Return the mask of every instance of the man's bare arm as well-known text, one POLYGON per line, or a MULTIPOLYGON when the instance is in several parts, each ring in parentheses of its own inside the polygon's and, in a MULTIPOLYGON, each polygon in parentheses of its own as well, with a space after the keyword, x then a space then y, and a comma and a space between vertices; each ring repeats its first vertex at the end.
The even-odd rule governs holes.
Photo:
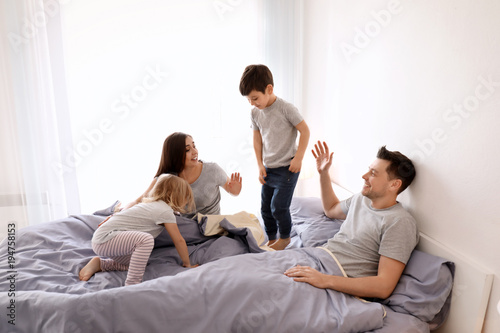
POLYGON ((346 215, 341 208, 340 201, 334 192, 329 172, 332 162, 333 152, 330 153, 326 143, 318 141, 315 145, 315 149, 311 151, 316 160, 317 169, 320 176, 321 197, 324 211, 326 216, 330 218, 341 219, 345 219, 346 215))

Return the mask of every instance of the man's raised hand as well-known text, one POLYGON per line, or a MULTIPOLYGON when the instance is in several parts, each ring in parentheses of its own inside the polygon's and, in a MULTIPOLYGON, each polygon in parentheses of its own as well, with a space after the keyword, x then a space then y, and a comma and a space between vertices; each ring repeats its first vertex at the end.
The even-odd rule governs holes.
POLYGON ((332 163, 333 152, 331 153, 330 154, 329 149, 326 143, 327 142, 321 142, 318 140, 317 144, 314 145, 315 149, 311 151, 316 160, 316 164, 318 172, 320 173, 324 172, 328 172, 329 168, 331 167, 332 163))

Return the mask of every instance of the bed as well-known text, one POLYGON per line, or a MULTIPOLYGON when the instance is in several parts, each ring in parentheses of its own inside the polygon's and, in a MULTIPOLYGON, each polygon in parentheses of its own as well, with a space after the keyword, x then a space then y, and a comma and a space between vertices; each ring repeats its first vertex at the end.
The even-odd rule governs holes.
POLYGON ((330 253, 319 246, 335 233, 342 222, 328 219, 322 212, 319 198, 296 198, 292 202, 293 241, 286 251, 271 251, 266 247, 259 221, 255 216, 244 212, 215 219, 204 217, 193 220, 177 217, 178 227, 188 243, 191 262, 201 266, 191 269, 184 268, 166 232, 158 237, 141 285, 122 287, 127 272, 99 272, 86 282, 79 281, 78 272, 93 256, 90 240, 94 230, 113 210, 113 205, 90 215, 80 215, 24 228, 0 243, 0 289, 4 295, 0 299, 0 306, 6 313, 0 323, 0 332, 253 332, 428 332, 443 325, 450 310, 455 265, 449 260, 418 250, 414 252, 394 293, 386 300, 364 300, 331 290, 318 289, 307 284, 296 282, 282 274, 286 269, 298 264, 311 266, 324 273, 342 275, 342 271, 330 253))

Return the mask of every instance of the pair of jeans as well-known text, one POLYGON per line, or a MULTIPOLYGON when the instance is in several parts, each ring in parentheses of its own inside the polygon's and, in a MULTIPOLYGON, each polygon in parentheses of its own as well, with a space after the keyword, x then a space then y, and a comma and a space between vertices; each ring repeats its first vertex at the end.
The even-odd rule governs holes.
POLYGON ((267 175, 264 179, 266 183, 262 185, 261 196, 261 213, 264 223, 267 235, 269 240, 276 240, 278 230, 281 239, 285 239, 290 237, 291 229, 291 225, 290 206, 296 184, 300 173, 294 173, 289 170, 289 166, 274 168, 266 168, 267 175))

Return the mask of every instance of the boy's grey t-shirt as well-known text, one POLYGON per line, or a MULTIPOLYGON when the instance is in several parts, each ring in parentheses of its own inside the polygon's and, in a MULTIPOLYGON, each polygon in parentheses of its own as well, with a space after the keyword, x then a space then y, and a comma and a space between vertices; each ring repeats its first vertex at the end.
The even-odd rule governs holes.
POLYGON ((257 108, 253 108, 251 112, 252 130, 259 130, 262 137, 262 156, 264 165, 269 168, 276 168, 290 165, 290 161, 294 157, 297 150, 297 142, 296 144, 297 132, 296 125, 303 121, 303 117, 295 106, 278 97, 276 101, 268 107, 261 110, 257 108))
POLYGON ((338 233, 327 242, 326 246, 337 258, 349 277, 377 276, 379 260, 381 255, 391 258, 406 264, 413 250, 417 244, 419 238, 415 220, 399 203, 386 209, 375 209, 371 207, 371 200, 359 193, 341 202, 341 208, 347 216, 338 233))

